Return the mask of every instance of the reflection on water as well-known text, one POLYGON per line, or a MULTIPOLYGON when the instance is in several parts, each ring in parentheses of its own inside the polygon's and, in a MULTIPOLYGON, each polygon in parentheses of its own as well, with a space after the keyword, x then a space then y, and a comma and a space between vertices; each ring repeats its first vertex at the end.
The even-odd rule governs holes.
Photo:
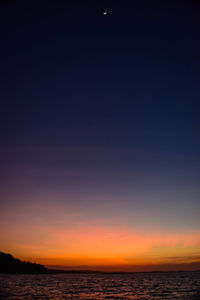
POLYGON ((188 300, 193 299, 200 300, 200 272, 178 272, 176 273, 143 273, 121 274, 69 274, 29 275, 10 275, 0 274, 0 299, 84 299, 166 299, 186 299, 188 300))

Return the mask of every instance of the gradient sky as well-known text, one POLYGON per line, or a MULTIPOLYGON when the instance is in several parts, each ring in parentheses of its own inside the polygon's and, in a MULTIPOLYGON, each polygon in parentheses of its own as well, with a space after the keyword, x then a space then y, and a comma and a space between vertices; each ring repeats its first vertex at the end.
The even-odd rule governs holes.
POLYGON ((31 1, 2 1, 0 5, 0 64, 1 68, 0 93, 1 104, 0 117, 0 250, 11 253, 17 257, 50 265, 83 268, 126 270, 139 270, 160 268, 167 269, 185 268, 190 269, 200 268, 200 187, 199 183, 200 141, 199 137, 200 89, 200 4, 196 1, 74 1, 49 0, 31 1), (103 11, 109 12, 105 17, 103 11))

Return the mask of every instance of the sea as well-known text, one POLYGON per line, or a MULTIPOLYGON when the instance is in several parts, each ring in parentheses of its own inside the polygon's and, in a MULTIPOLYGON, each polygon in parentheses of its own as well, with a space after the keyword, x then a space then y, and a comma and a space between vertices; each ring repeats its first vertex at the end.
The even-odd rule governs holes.
POLYGON ((162 272, 158 273, 120 273, 116 274, 108 273, 97 273, 93 274, 77 273, 55 274, 31 275, 0 274, 0 299, 86 299, 141 299, 145 300, 154 299, 154 300, 159 299, 169 300, 178 299, 196 299, 200 300, 200 272, 162 272))

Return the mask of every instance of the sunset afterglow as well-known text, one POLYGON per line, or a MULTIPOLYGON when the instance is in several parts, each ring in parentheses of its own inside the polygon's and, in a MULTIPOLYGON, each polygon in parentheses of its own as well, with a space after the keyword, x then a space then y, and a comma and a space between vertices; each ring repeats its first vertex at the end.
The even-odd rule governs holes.
POLYGON ((200 63, 199 14, 197 1, 102 1, 4 1, 0 4, 1 34, 1 82, 0 97, 2 104, 0 110, 0 251, 26 261, 40 263, 52 269, 121 271, 200 270, 200 138, 200 100, 199 77, 200 63))
MULTIPOLYGON (((99 268, 108 270, 115 265, 119 270, 136 265, 152 265, 161 264, 176 264, 200 263, 200 234, 198 231, 182 232, 167 232, 162 229, 151 229, 148 234, 144 230, 135 229, 130 224, 128 227, 122 217, 118 222, 117 218, 110 219, 101 217, 95 220, 88 220, 84 214, 88 212, 82 208, 79 213, 74 214, 75 208, 70 208, 64 205, 60 205, 55 214, 55 205, 47 207, 38 204, 28 205, 22 204, 17 207, 13 207, 11 212, 7 211, 5 206, 4 215, 9 216, 9 225, 5 218, 2 220, 4 228, 1 233, 1 243, 5 252, 11 251, 21 259, 35 261, 48 265, 85 268, 99 268)), ((103 208, 98 207, 98 211, 101 210, 102 214, 104 209, 110 209, 104 205, 103 208)))

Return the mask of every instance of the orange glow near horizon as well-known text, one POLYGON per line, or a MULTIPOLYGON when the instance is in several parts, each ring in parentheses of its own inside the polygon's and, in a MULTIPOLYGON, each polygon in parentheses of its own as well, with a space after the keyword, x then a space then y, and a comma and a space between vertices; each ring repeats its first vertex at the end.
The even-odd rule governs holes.
POLYGON ((79 215, 76 217, 70 209, 65 213, 62 207, 57 209, 57 214, 53 213, 54 207, 39 206, 35 205, 35 211, 32 207, 17 207, 13 208, 13 216, 11 212, 8 223, 7 218, 0 220, 3 224, 0 230, 1 251, 13 254, 14 256, 24 260, 41 263, 46 265, 59 266, 88 268, 92 267, 96 269, 102 267, 108 268, 114 266, 120 270, 122 265, 126 267, 131 266, 169 264, 179 264, 200 263, 200 232, 196 231, 183 233, 158 230, 144 231, 126 225, 120 220, 117 222, 108 222, 108 220, 101 218, 97 220, 85 220, 79 215))
POLYGON ((67 230, 59 231, 52 228, 37 228, 38 235, 43 236, 43 240, 36 242, 34 239, 35 232, 29 231, 29 236, 27 236, 27 228, 21 229, 20 235, 23 242, 16 244, 16 240, 11 242, 7 241, 4 235, 5 250, 13 249, 13 254, 23 259, 28 259, 42 263, 46 265, 71 266, 75 266, 84 265, 88 266, 115 265, 132 265, 155 264, 172 263, 177 256, 177 263, 190 263, 196 261, 200 261, 196 256, 200 249, 200 233, 175 235, 149 234, 138 233, 128 230, 122 230, 104 227, 85 226, 81 225, 67 230))

